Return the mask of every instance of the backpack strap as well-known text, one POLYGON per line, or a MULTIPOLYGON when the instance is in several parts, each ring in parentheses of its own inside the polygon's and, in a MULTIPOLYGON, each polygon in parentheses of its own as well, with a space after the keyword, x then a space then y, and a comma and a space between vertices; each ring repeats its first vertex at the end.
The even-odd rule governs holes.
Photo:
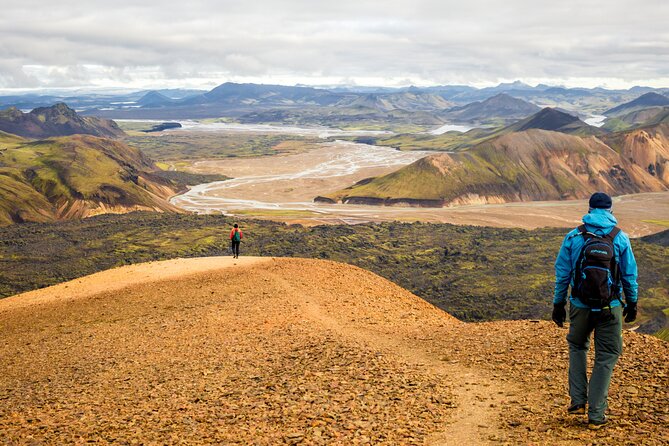
POLYGON ((615 238, 621 231, 621 229, 616 226, 616 227, 613 228, 605 237, 610 239, 612 243, 615 238))
MULTIPOLYGON (((622 277, 622 273, 619 265, 617 261, 615 255, 613 259, 612 258, 613 276, 614 283, 617 287, 621 283, 622 277)), ((616 226, 605 236, 610 242, 613 247, 615 252, 614 240, 621 231, 621 229, 616 226)), ((620 295, 618 295, 617 298, 620 299, 620 295)))
POLYGON ((591 238, 596 236, 596 234, 589 232, 586 227, 585 224, 583 224, 577 227, 577 228, 579 235, 583 236, 583 237, 586 241, 591 238))
POLYGON ((569 238, 570 239, 571 239, 578 236, 583 235, 587 232, 585 229, 585 225, 582 225, 576 228, 576 230, 577 232, 570 235, 569 238))

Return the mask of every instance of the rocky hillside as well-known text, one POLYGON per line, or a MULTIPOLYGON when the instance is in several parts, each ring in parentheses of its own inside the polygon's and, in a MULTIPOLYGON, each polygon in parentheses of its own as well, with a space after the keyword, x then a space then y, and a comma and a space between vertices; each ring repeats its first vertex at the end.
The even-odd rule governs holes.
POLYGON ((665 185, 669 184, 669 121, 655 126, 650 126, 610 135, 603 137, 604 141, 618 153, 628 160, 633 160, 634 164, 638 165, 654 178, 648 180, 649 184, 657 183, 661 183, 665 185))
POLYGON ((34 141, 29 141, 12 135, 0 133, 0 224, 30 221, 47 221, 61 219, 78 218, 105 213, 128 212, 134 210, 147 210, 181 212, 177 208, 168 203, 167 199, 176 193, 177 187, 174 182, 164 179, 153 173, 157 170, 156 166, 138 150, 118 141, 86 135, 78 135, 34 141))
POLYGON ((92 135, 101 137, 116 138, 124 136, 124 132, 120 129, 114 121, 92 117, 82 117, 62 102, 49 107, 37 108, 28 113, 24 113, 13 107, 0 111, 0 130, 9 133, 33 139, 80 134, 92 135))
POLYGON ((314 444, 554 444, 557 437, 561 444, 665 444, 669 438, 668 417, 669 344, 657 339, 625 332, 625 352, 614 374, 610 402, 611 427, 595 433, 586 429, 582 417, 567 417, 565 331, 548 322, 461 323, 404 290, 364 270, 332 262, 273 258, 199 258, 128 266, 0 301, 0 400, 0 435, 11 443, 40 442, 54 444, 72 441, 137 443, 314 444))
POLYGON ((595 191, 605 191, 614 195, 641 192, 663 191, 669 189, 669 126, 665 124, 608 135, 583 137, 554 131, 536 129, 542 122, 545 126, 562 128, 576 125, 577 118, 558 112, 565 116, 564 120, 544 120, 550 113, 542 113, 508 128, 510 132, 480 143, 467 151, 429 156, 386 176, 367 180, 320 199, 355 204, 405 204, 423 206, 443 206, 459 204, 503 203, 503 202, 586 198, 595 191))

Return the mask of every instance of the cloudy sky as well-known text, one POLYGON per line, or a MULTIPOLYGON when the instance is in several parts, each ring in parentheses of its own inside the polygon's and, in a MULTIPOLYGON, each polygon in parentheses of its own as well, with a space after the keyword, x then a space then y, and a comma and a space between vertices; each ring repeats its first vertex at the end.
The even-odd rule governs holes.
POLYGON ((75 87, 126 87, 133 88, 186 87, 208 88, 226 81, 323 85, 345 84, 399 86, 411 85, 460 84, 483 86, 519 79, 532 84, 541 82, 571 86, 606 86, 614 88, 636 85, 669 86, 669 0, 564 0, 552 2, 538 0, 468 1, 433 0, 385 1, 347 0, 190 0, 186 1, 96 0, 0 0, 0 89, 75 87))

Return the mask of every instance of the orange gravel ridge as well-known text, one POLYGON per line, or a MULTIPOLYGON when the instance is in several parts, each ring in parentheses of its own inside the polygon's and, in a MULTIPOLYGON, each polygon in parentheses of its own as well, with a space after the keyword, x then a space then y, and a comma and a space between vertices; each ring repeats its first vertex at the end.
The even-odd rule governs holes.
POLYGON ((468 445, 473 444, 669 444, 669 344, 648 336, 625 332, 625 352, 614 374, 610 403, 611 427, 594 433, 585 428, 584 419, 566 417, 566 332, 545 321, 514 321, 465 324, 388 281, 362 269, 333 262, 302 259, 213 257, 148 263, 117 268, 58 285, 0 300, 0 439, 2 444, 66 444, 91 442, 129 444, 303 444, 307 445, 400 444, 468 445))

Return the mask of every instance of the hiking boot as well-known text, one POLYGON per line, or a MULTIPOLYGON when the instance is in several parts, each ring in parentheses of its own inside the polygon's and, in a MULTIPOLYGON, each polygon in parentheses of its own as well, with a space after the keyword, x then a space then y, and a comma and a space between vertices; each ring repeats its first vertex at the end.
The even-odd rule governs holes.
POLYGON ((598 430, 605 426, 609 423, 609 421, 607 417, 605 417, 601 420, 594 420, 590 419, 588 422, 588 428, 592 430, 598 430))
POLYGON ((569 415, 584 415, 586 412, 586 405, 584 404, 574 404, 569 407, 567 411, 569 415))

